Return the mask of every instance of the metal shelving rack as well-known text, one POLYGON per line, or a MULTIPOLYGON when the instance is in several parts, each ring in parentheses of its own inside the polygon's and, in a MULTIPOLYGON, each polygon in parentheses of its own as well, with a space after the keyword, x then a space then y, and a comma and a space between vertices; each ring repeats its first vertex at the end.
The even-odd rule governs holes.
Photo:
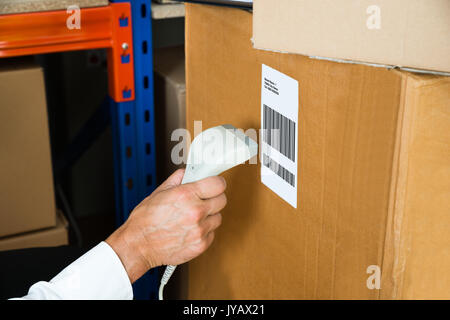
MULTIPOLYGON (((155 144, 153 87, 153 72, 151 10, 150 0, 111 0, 108 6, 89 8, 81 8, 82 25, 81 29, 68 29, 66 23, 68 16, 66 10, 0 15, 0 58, 68 51, 102 48, 107 48, 109 96, 113 142, 115 175, 116 211, 116 220, 118 225, 122 224, 139 201, 152 192, 156 187, 155 144)), ((157 270, 151 270, 133 285, 135 299, 156 299, 159 276, 157 270)))

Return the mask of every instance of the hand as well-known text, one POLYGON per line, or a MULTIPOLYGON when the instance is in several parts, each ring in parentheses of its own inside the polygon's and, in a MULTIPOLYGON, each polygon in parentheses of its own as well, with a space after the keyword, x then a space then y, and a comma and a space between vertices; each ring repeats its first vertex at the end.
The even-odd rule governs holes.
POLYGON ((132 212, 126 222, 109 237, 106 241, 120 258, 132 283, 142 276, 145 272, 151 268, 163 265, 178 265, 188 261, 200 255, 210 246, 214 238, 214 230, 220 226, 222 219, 220 212, 226 205, 226 197, 224 193, 226 186, 225 180, 221 177, 211 177, 192 183, 180 185, 184 174, 184 170, 177 170, 149 196, 142 201, 132 212))

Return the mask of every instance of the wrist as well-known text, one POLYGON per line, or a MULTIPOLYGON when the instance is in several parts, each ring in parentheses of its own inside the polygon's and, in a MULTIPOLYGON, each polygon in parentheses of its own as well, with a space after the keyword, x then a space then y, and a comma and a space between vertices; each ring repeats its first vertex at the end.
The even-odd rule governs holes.
POLYGON ((133 283, 137 280, 149 270, 153 265, 145 258, 136 242, 130 239, 127 235, 127 229, 125 225, 124 225, 118 229, 105 240, 115 252, 121 261, 128 275, 130 282, 133 283))

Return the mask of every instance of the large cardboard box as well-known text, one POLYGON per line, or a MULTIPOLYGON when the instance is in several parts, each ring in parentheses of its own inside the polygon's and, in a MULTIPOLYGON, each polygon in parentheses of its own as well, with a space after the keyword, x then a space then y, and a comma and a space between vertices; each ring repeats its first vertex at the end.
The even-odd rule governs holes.
POLYGON ((450 74, 450 0, 333 0, 259 0, 254 2, 254 21, 253 40, 256 48, 351 61, 365 62, 446 72, 450 74))
POLYGON ((239 128, 261 128, 261 71, 263 63, 297 80, 299 97, 298 150, 298 199, 297 210, 261 183, 260 165, 245 165, 226 172, 228 204, 223 211, 223 223, 210 250, 189 264, 189 299, 407 299, 450 298, 450 125, 450 78, 415 74, 382 68, 315 60, 301 55, 277 53, 254 49, 250 40, 252 33, 252 14, 242 10, 190 4, 186 6, 187 127, 192 131, 194 121, 201 120, 203 129, 229 122, 239 128))
POLYGON ((60 211, 57 216, 57 222, 55 227, 45 229, 7 237, 0 238, 0 251, 20 249, 26 248, 41 247, 48 247, 59 246, 68 244, 68 222, 60 211))
POLYGON ((43 73, 40 67, 28 60, 18 59, 0 59, 0 237, 55 226, 56 216, 48 125, 43 73))

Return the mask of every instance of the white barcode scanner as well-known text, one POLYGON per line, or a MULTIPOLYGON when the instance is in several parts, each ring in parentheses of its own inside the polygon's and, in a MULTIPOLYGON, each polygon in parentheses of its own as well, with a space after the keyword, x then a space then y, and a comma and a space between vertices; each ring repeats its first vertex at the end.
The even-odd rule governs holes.
MULTIPOLYGON (((182 184, 193 182, 203 179, 210 176, 216 176, 229 169, 243 163, 257 155, 258 149, 258 144, 252 139, 241 131, 230 125, 223 125, 211 128, 204 131, 195 138, 190 147, 185 174, 182 181, 182 184)), ((163 300, 163 290, 175 270, 176 266, 167 266, 160 283, 159 294, 159 300, 163 300)))

